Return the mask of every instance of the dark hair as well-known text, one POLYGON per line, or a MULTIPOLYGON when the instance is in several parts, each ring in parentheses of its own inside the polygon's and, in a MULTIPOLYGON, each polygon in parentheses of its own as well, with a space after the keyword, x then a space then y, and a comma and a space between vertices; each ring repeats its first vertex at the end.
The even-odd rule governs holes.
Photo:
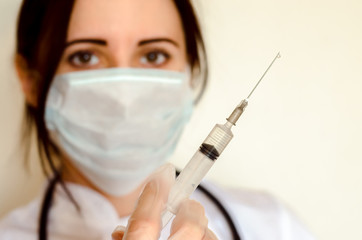
POLYGON ((26 104, 25 114, 24 139, 28 141, 27 145, 30 145, 30 135, 35 123, 36 128, 37 144, 42 166, 44 173, 48 176, 47 166, 49 166, 53 174, 57 173, 57 167, 50 156, 52 150, 56 152, 56 149, 49 140, 46 129, 44 119, 44 113, 46 96, 51 82, 57 68, 65 46, 68 26, 74 3, 74 0, 24 0, 21 7, 18 20, 17 38, 16 53, 23 58, 28 69, 35 74, 32 80, 36 81, 37 89, 37 106, 35 107, 27 103, 26 104))
MULTIPOLYGON (((34 81, 37 81, 37 104, 36 108, 26 103, 25 117, 24 138, 28 147, 30 144, 30 132, 35 123, 37 136, 38 150, 40 157, 43 170, 47 176, 57 174, 58 172, 57 164, 50 154, 59 152, 49 139, 45 125, 44 118, 45 100, 52 80, 65 47, 68 27, 75 0, 23 0, 18 19, 17 39, 16 52, 24 59, 27 66, 35 75, 34 81), (50 168, 51 174, 49 174, 48 165, 50 168)), ((205 88, 207 80, 207 68, 206 53, 204 44, 198 21, 190 1, 188 0, 173 0, 180 14, 185 35, 188 62, 190 63, 193 75, 201 76, 199 83, 201 91, 198 95, 199 100, 205 88)))

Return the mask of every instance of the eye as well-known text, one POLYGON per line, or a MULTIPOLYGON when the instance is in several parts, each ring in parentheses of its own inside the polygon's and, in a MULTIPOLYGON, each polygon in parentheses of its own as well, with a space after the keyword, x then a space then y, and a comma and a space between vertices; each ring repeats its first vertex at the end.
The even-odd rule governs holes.
POLYGON ((99 59, 93 52, 89 51, 79 51, 69 56, 68 61, 71 64, 76 67, 90 67, 98 64, 99 63, 99 59))
POLYGON ((163 51, 157 50, 146 53, 144 56, 142 56, 140 60, 141 64, 146 65, 153 66, 157 67, 163 65, 170 59, 170 55, 167 53, 163 51))

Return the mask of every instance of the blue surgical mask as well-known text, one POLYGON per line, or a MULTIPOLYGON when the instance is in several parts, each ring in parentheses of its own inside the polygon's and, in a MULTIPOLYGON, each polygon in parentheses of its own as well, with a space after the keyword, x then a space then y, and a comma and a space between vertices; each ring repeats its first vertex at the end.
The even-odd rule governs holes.
POLYGON ((52 140, 59 148, 88 179, 97 187, 106 193, 116 196, 126 195, 137 188, 151 173, 165 162, 173 152, 184 127, 191 115, 193 103, 188 74, 179 72, 151 69, 133 69, 109 68, 107 69, 67 73, 55 77, 50 88, 46 102, 45 117, 46 126, 52 140))

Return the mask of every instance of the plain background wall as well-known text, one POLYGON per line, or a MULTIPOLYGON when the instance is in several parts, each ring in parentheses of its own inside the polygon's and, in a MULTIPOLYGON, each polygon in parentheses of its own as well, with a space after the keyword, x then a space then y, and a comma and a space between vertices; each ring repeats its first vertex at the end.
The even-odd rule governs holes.
MULTIPOLYGON (((202 0, 198 4, 210 59, 210 84, 204 98, 196 108, 190 123, 187 127, 173 160, 177 166, 182 168, 215 123, 222 123, 240 100, 246 96, 278 51, 282 54, 253 96, 247 110, 234 130, 235 137, 209 174, 207 178, 226 186, 268 191, 292 208, 301 219, 319 239, 331 240, 344 239, 362 239, 361 225, 362 221, 362 154, 361 150, 362 130, 362 95, 362 2, 358 0, 301 0, 255 0, 251 1, 229 0, 202 0)), ((15 207, 24 204, 37 195, 43 185, 43 178, 33 150, 30 162, 30 176, 22 169, 23 162, 19 144, 19 138, 23 99, 12 66, 12 58, 14 46, 15 20, 20 0, 0 0, 0 79, 0 109, 1 113, 0 136, 0 217, 15 207)))

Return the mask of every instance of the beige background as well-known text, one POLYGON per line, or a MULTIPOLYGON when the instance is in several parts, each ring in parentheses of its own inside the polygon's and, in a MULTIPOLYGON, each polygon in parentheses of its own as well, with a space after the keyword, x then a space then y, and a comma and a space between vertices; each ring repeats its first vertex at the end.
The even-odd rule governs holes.
MULTIPOLYGON (((238 0, 203 0, 198 3, 209 52, 211 73, 209 88, 203 100, 197 107, 191 121, 186 130, 173 161, 178 166, 183 166, 216 122, 223 123, 225 118, 239 101, 246 96, 276 53, 280 50, 282 55, 255 93, 244 116, 234 130, 235 138, 207 177, 226 186, 269 191, 290 206, 318 238, 327 240, 348 239, 362 239, 361 225, 362 221, 362 154, 361 150, 362 130, 362 95, 362 2, 358 0, 306 0, 302 1, 264 0, 242 1, 238 0)), ((15 207, 26 203, 35 196, 42 186, 41 172, 35 158, 31 159, 31 175, 25 173, 19 143, 20 126, 23 100, 12 68, 12 58, 14 43, 15 21, 19 0, 1 0, 0 7, 0 79, 0 108, 1 112, 0 137, 0 217, 15 207)))

